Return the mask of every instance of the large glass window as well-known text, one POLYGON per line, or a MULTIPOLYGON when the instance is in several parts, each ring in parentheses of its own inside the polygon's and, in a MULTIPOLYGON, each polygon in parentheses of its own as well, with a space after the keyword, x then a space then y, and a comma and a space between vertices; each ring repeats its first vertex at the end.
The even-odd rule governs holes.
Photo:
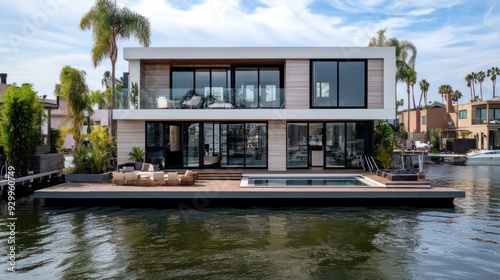
POLYGON ((263 123, 246 123, 245 126, 246 145, 245 158, 245 163, 247 167, 267 167, 267 125, 263 123))
POLYGON ((311 166, 323 166, 327 168, 362 168, 362 157, 365 153, 366 131, 366 124, 363 122, 327 122, 325 123, 287 123, 287 168, 307 168, 311 166))
POLYGON ((203 105, 199 105, 207 107, 216 102, 229 101, 228 90, 228 69, 224 68, 197 68, 195 69, 176 69, 172 70, 172 94, 171 98, 175 100, 185 100, 192 97, 194 95, 203 97, 203 105))
POLYGON ((279 67, 236 67, 234 75, 235 77, 235 106, 239 108, 279 108, 283 106, 284 94, 281 84, 281 72, 279 67))
POLYGON ((220 124, 218 123, 206 122, 208 123, 204 123, 204 142, 203 147, 204 151, 203 160, 203 165, 206 167, 215 167, 220 166, 221 155, 220 150, 221 147, 220 142, 220 124))
POLYGON ((221 161, 221 167, 267 167, 267 123, 230 123, 228 124, 221 124, 221 152, 222 156, 221 161))
POLYGON ((259 80, 260 94, 259 92, 260 101, 259 103, 262 108, 268 107, 273 108, 280 107, 281 94, 280 87, 280 72, 279 68, 261 68, 259 72, 259 80))
POLYGON ((338 66, 337 62, 333 61, 315 61, 313 64, 313 81, 314 85, 313 92, 314 90, 313 105, 315 107, 333 107, 338 106, 337 99, 337 70, 338 66))
POLYGON ((171 98, 175 100, 184 100, 189 91, 194 90, 194 82, 193 71, 172 71, 172 94, 171 98))
POLYGON ((366 61, 313 61, 311 69, 312 75, 311 93, 312 101, 312 107, 366 107, 366 61))
POLYGON ((489 111, 489 121, 490 123, 494 123, 499 124, 500 122, 500 108, 490 108, 489 111))
POLYGON ((365 105, 365 62, 361 61, 345 61, 343 62, 339 62, 339 107, 359 107, 365 105))
POLYGON ((198 167, 200 158, 199 145, 199 135, 200 131, 199 127, 200 127, 199 123, 183 123, 182 128, 182 132, 183 138, 182 142, 183 152, 182 150, 183 158, 183 166, 188 167, 198 167))
POLYGON ((155 123, 146 123, 146 162, 158 164, 164 164, 163 160, 164 158, 164 145, 165 147, 164 138, 164 124, 157 122, 155 123))
POLYGON ((327 167, 345 167, 345 142, 346 138, 345 127, 345 123, 326 123, 326 140, 325 159, 327 167))
POLYGON ((205 100, 207 100, 211 93, 210 82, 210 69, 196 69, 195 72, 195 77, 196 95, 201 95, 205 97, 205 100))
POLYGON ((237 107, 248 108, 253 108, 257 107, 258 91, 258 68, 235 68, 235 77, 236 97, 237 107))
POLYGON ((486 116, 487 110, 484 108, 476 108, 476 123, 481 124, 486 123, 486 116))
POLYGON ((292 168, 307 168, 308 166, 309 149, 308 148, 308 123, 287 123, 287 167, 292 168))

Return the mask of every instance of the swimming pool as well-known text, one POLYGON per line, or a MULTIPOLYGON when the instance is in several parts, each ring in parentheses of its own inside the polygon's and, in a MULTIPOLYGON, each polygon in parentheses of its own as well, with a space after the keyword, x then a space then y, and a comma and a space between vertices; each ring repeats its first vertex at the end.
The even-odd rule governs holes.
POLYGON ((384 185, 359 174, 244 174, 241 182, 240 187, 361 187, 374 186, 379 187, 384 185))

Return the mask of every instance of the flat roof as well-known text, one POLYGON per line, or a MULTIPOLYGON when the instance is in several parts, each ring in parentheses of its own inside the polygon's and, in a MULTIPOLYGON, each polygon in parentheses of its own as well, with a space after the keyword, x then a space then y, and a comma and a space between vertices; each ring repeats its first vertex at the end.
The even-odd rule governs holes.
POLYGON ((395 47, 125 47, 123 53, 124 60, 161 59, 326 59, 330 58, 345 59, 386 59, 395 60, 395 47))

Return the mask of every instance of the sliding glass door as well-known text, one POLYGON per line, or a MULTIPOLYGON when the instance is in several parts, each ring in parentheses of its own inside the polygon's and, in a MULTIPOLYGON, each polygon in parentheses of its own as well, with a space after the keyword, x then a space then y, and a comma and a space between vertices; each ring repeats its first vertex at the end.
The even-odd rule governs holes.
POLYGON ((367 127, 365 122, 341 122, 307 123, 287 123, 287 168, 307 168, 311 167, 338 168, 362 168, 362 157, 365 153, 365 143, 371 139, 366 132, 367 127))

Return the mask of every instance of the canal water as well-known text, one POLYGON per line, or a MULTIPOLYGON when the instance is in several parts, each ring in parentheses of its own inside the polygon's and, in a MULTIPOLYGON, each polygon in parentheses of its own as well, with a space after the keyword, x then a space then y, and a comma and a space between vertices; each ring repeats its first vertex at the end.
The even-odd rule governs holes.
POLYGON ((439 165, 426 166, 426 174, 429 179, 464 190, 467 198, 455 200, 455 207, 447 209, 363 207, 299 208, 207 209, 203 211, 189 210, 106 207, 76 207, 54 208, 41 205, 29 197, 16 201, 15 256, 15 273, 8 272, 9 236, 6 202, 1 203, 0 226, 1 255, 0 260, 0 279, 413 279, 499 279, 500 271, 500 168, 439 165))

